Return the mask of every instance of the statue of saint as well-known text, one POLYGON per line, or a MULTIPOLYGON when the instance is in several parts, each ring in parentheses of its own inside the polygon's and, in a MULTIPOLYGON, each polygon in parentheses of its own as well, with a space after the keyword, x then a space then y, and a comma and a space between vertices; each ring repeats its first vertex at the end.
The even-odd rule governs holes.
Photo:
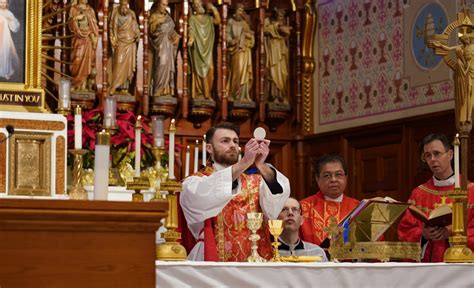
POLYGON ((71 65, 70 70, 72 78, 72 86, 73 90, 82 91, 90 91, 92 87, 88 87, 88 77, 93 73, 93 69, 95 69, 95 58, 98 36, 98 27, 95 12, 87 3, 87 0, 78 0, 78 3, 71 6, 69 16, 69 28, 73 36, 72 39, 71 65))
POLYGON ((442 44, 438 41, 431 41, 430 45, 436 48, 440 49, 446 53, 449 51, 454 50, 457 57, 456 65, 453 67, 454 73, 455 97, 456 124, 457 128, 464 127, 472 127, 472 115, 474 92, 474 44, 471 44, 470 39, 471 37, 467 31, 460 31, 459 36, 460 45, 450 47, 442 44))
POLYGON ((0 0, 0 31, 3 31, 0 35, 0 77, 9 80, 12 75, 14 74, 15 70, 19 68, 19 63, 20 63, 15 45, 11 36, 11 32, 15 33, 19 31, 20 23, 14 15, 9 9, 9 4, 7 0, 0 0))
POLYGON ((276 9, 273 17, 265 19, 264 26, 266 61, 266 75, 268 82, 267 92, 269 102, 288 103, 287 87, 288 87, 288 61, 289 56, 286 41, 290 33, 291 27, 286 25, 285 20, 285 14, 284 10, 276 9))
POLYGON ((235 13, 231 19, 230 17, 226 31, 227 50, 229 57, 229 74, 227 80, 227 90, 232 101, 251 102, 250 92, 252 87, 253 81, 252 56, 252 49, 255 43, 254 34, 245 18, 244 4, 240 3, 236 4, 236 5, 235 13))
POLYGON ((112 77, 110 87, 110 94, 114 94, 117 88, 121 88, 128 93, 128 89, 131 81, 133 78, 136 67, 137 44, 140 38, 140 33, 135 13, 128 6, 128 0, 120 0, 119 5, 114 7, 111 14, 109 26, 109 35, 112 51, 112 63, 113 67, 112 72, 112 77))
POLYGON ((152 9, 149 19, 149 25, 150 41, 153 53, 153 61, 151 73, 152 81, 152 96, 158 97, 163 96, 174 97, 175 86, 176 60, 177 49, 180 37, 175 31, 175 23, 167 11, 168 4, 168 0, 160 0, 156 9, 152 9))
POLYGON ((192 97, 195 99, 212 99, 211 95, 214 77, 213 51, 215 38, 214 25, 220 25, 221 19, 218 10, 211 2, 207 2, 206 9, 204 9, 201 0, 193 0, 192 4, 193 12, 189 19, 188 42, 189 52, 192 69, 192 97))

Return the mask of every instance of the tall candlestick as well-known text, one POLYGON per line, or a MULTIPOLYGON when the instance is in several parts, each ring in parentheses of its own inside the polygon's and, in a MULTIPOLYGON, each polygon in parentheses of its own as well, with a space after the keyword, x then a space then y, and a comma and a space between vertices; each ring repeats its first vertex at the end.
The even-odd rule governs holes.
POLYGON ((135 125, 135 177, 140 177, 140 172, 141 154, 141 128, 142 128, 140 120, 141 120, 141 116, 142 115, 138 116, 135 125))
POLYGON ((175 123, 175 119, 172 119, 170 124, 169 133, 169 144, 168 157, 169 161, 168 166, 169 174, 168 178, 171 180, 175 179, 174 172, 174 165, 175 137, 176 128, 175 123))
POLYGON ((207 158, 206 151, 207 153, 206 146, 206 135, 203 136, 202 149, 202 165, 205 166, 207 165, 207 158))
POLYGON ((108 198, 109 169, 110 142, 110 134, 104 131, 97 133, 96 138, 95 152, 94 175, 94 200, 107 200, 108 198))
POLYGON ((107 129, 114 128, 116 127, 116 115, 117 103, 116 98, 112 97, 105 97, 104 100, 104 120, 103 127, 107 129))
POLYGON ((80 106, 76 106, 75 110, 74 121, 74 134, 75 146, 74 146, 76 150, 82 149, 82 111, 80 106))
POLYGON ((163 125, 164 117, 162 116, 152 116, 152 128, 154 143, 153 143, 155 147, 163 147, 164 143, 164 130, 163 125))
POLYGON ((460 143, 459 138, 459 134, 456 134, 455 139, 453 143, 454 149, 454 170, 455 184, 455 188, 460 188, 460 177, 459 169, 460 165, 459 156, 459 149, 460 143))
POLYGON ((200 141, 196 140, 194 152, 194 172, 195 174, 198 170, 199 153, 199 142, 200 141))
POLYGON ((186 147, 185 165, 185 177, 189 176, 189 172, 190 156, 190 147, 188 144, 186 147))

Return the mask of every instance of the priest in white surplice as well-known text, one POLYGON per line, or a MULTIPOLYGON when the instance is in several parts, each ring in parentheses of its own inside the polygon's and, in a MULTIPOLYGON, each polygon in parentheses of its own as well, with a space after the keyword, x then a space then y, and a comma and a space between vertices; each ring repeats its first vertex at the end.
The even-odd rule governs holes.
POLYGON ((208 130, 206 134, 207 144, 206 148, 212 158, 213 164, 184 180, 180 203, 190 230, 197 241, 188 258, 192 260, 221 261, 243 261, 250 255, 251 242, 248 238, 252 232, 246 227, 247 212, 263 212, 265 216, 264 224, 259 231, 258 251, 261 256, 269 259, 272 255, 267 219, 276 219, 290 193, 289 180, 265 161, 269 153, 269 140, 262 140, 250 139, 245 146, 245 154, 238 162, 239 148, 239 129, 234 124, 223 122, 208 130), (251 165, 255 165, 256 173, 245 172, 251 165))

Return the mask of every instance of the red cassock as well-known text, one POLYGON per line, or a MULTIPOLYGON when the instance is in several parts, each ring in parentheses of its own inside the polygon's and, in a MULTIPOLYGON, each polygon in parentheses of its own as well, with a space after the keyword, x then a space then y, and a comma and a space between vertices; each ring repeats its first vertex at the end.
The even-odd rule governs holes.
POLYGON ((330 225, 330 217, 333 215, 338 223, 358 205, 359 201, 348 196, 344 195, 341 202, 325 201, 324 194, 320 191, 314 195, 306 198, 300 201, 302 211, 304 218, 304 222, 300 229, 302 240, 319 245, 324 241, 328 234, 322 229, 330 225))
MULTIPOLYGON (((414 189, 413 190, 408 202, 428 214, 434 209, 434 205, 441 203, 441 196, 448 196, 447 192, 454 189, 454 185, 444 186, 435 186, 432 177, 430 180, 414 189)), ((399 240, 407 242, 421 242, 423 222, 415 218, 409 210, 407 210, 399 223, 398 232, 399 240)), ((448 240, 430 240, 427 244, 424 255, 422 255, 422 262, 442 262, 444 257, 444 252, 449 246, 448 240)), ((474 184, 469 182, 468 189, 467 222, 467 245, 472 251, 474 247, 474 184)), ((448 198, 445 203, 450 203, 453 201, 448 198)))

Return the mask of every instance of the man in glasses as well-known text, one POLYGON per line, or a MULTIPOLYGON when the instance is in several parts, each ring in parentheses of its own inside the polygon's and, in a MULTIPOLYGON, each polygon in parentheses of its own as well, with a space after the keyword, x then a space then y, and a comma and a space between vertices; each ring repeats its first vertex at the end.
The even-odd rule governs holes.
MULTIPOLYGON (((433 175, 427 182, 413 189, 412 193, 408 201, 427 214, 435 208, 437 204, 442 202, 441 196, 447 196, 447 192, 454 189, 454 184, 455 180, 451 161, 453 154, 452 146, 446 135, 442 134, 429 134, 420 142, 421 160, 427 164, 433 175)), ((442 262, 445 250, 449 247, 448 239, 451 234, 451 225, 442 227, 436 226, 435 227, 425 226, 422 221, 416 219, 408 209, 399 223, 398 232, 400 241, 417 242, 421 241, 422 249, 422 262, 442 262)), ((474 215, 472 209, 474 201, 474 185, 468 183, 468 200, 467 223, 468 245, 472 250, 474 247, 474 215)), ((446 199, 446 204, 453 201, 450 199, 446 199)))
POLYGON ((347 175, 348 171, 346 161, 339 155, 334 154, 332 155, 324 155, 316 161, 316 178, 320 191, 313 195, 304 199, 300 202, 304 219, 305 220, 301 227, 302 240, 310 242, 321 246, 326 249, 330 241, 324 241, 328 235, 322 228, 329 226, 332 217, 338 223, 350 212, 358 205, 359 201, 344 194, 347 182, 347 175))
POLYGON ((301 213, 301 208, 299 203, 295 198, 289 197, 285 203, 283 208, 278 217, 278 219, 283 221, 283 231, 279 238, 280 245, 279 250, 281 256, 319 256, 322 258, 321 262, 326 262, 327 258, 323 249, 317 245, 307 242, 301 240, 299 236, 299 230, 304 221, 304 219, 301 213))

